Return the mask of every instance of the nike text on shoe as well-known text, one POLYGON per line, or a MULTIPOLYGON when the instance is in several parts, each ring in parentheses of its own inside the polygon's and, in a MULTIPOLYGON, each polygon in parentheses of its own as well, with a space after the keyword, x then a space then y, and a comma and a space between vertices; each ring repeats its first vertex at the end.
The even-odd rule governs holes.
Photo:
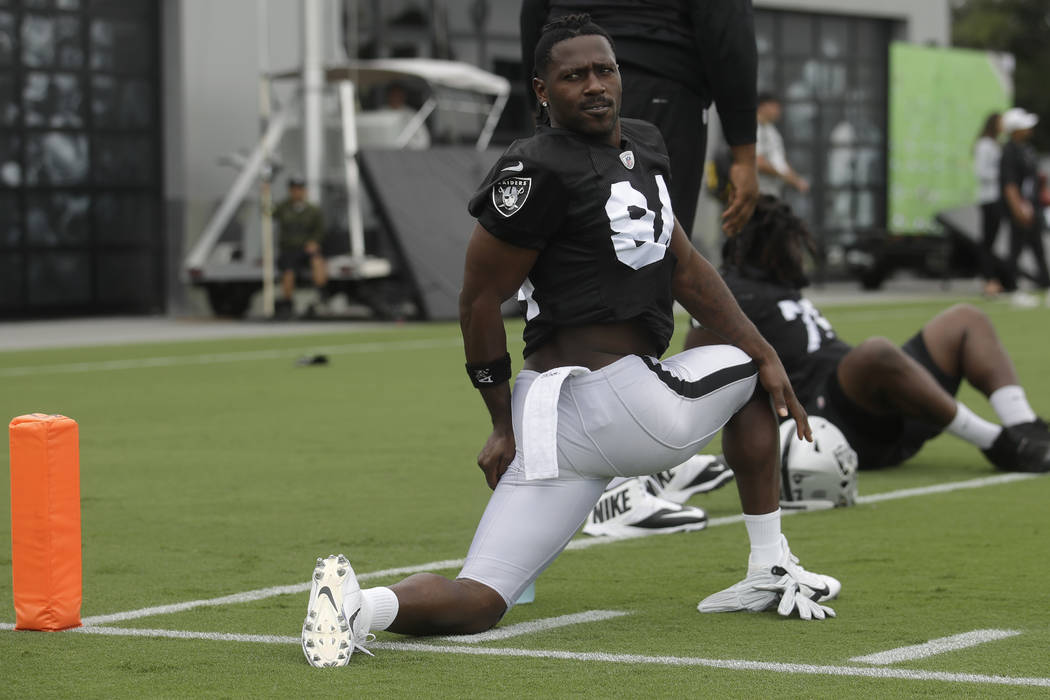
POLYGON ((366 640, 367 630, 358 630, 362 597, 359 584, 347 558, 341 554, 318 559, 314 570, 307 615, 302 628, 302 649, 309 663, 315 667, 339 667, 347 664, 352 653, 356 649, 372 655, 360 643, 366 640), (351 610, 349 618, 344 610, 351 610))
POLYGON ((748 574, 743 580, 724 590, 709 596, 699 603, 698 610, 705 613, 747 611, 760 612, 776 607, 779 614, 789 616, 796 610, 802 620, 823 619, 836 616, 834 610, 821 602, 835 598, 841 590, 841 583, 832 577, 806 571, 799 565, 797 557, 791 554, 786 539, 782 537, 781 556, 775 564, 763 567, 749 566, 748 574))
POLYGON ((643 478, 632 478, 615 488, 605 491, 585 521, 583 533, 594 536, 630 537, 700 530, 707 526, 707 515, 701 508, 684 506, 661 499, 648 492, 643 478))
POLYGON ((1045 427, 1039 426, 1040 420, 1035 422, 1004 428, 991 447, 981 451, 998 470, 1040 473, 1050 472, 1050 438, 1045 437, 1045 427))
POLYGON ((650 492, 663 499, 681 504, 697 493, 703 493, 715 490, 732 481, 734 474, 721 455, 695 455, 682 464, 665 471, 659 472, 649 477, 650 492))

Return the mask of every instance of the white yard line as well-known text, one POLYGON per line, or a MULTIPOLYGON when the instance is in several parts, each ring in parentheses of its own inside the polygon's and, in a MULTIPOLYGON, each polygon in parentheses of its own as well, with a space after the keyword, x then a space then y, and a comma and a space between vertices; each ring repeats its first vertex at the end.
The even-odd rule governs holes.
MULTIPOLYGON (((425 642, 374 642, 367 646, 371 650, 543 659, 639 665, 687 667, 703 667, 735 671, 760 671, 803 675, 965 683, 969 684, 1050 688, 1050 678, 1036 677, 1018 677, 965 673, 955 673, 873 667, 799 664, 730 659, 714 659, 699 657, 661 656, 493 647, 454 644, 438 645, 425 642)), ((101 627, 82 627, 71 632, 115 636, 125 636, 299 645, 302 638, 295 636, 253 635, 175 630, 101 627)), ((3 624, 0 629, 11 629, 13 625, 3 624)))
MULTIPOLYGON (((258 589, 220 597, 145 608, 130 611, 82 618, 82 623, 86 626, 90 626, 186 611, 201 607, 219 606, 261 600, 280 595, 307 592, 310 588, 311 582, 258 589)), ((406 575, 429 571, 456 568, 463 564, 463 559, 432 561, 425 564, 374 571, 357 574, 357 580, 362 581, 390 576, 406 575)))
POLYGON ((931 640, 926 643, 902 647, 882 652, 850 658, 851 662, 879 665, 886 665, 925 658, 931 656, 967 648, 1019 635, 1021 631, 990 629, 973 631, 931 640))
MULTIPOLYGON (((90 626, 186 611, 198 608, 256 601, 280 595, 299 593, 309 590, 310 582, 257 589, 210 599, 190 601, 83 618, 83 623, 90 626)), ((1010 473, 970 480, 895 491, 858 498, 859 503, 871 503, 997 485, 1036 477, 1037 475, 1010 473)), ((453 569, 462 566, 464 559, 442 560, 409 566, 360 573, 356 576, 360 581, 430 571, 453 569)), ((580 550, 613 543, 632 538, 590 537, 576 539, 570 542, 565 550, 580 550)), ((707 527, 714 527, 742 522, 741 514, 711 519, 707 527)), ((784 511, 784 516, 795 515, 799 511, 784 511)))
POLYGON ((165 356, 47 365, 33 365, 17 367, 0 368, 0 377, 13 377, 79 373, 179 366, 195 366, 246 361, 273 360, 296 357, 306 353, 332 355, 422 350, 458 347, 463 344, 459 337, 396 341, 353 343, 327 346, 314 344, 292 348, 186 355, 165 356))
POLYGON ((544 618, 492 629, 478 634, 441 637, 444 641, 472 644, 501 640, 547 630, 573 625, 606 620, 630 614, 622 611, 595 610, 549 618, 544 618))
POLYGON ((911 497, 953 492, 958 490, 973 489, 1025 480, 1039 477, 1039 474, 1011 472, 959 482, 951 482, 900 490, 865 496, 858 496, 857 500, 858 504, 866 504, 911 497))

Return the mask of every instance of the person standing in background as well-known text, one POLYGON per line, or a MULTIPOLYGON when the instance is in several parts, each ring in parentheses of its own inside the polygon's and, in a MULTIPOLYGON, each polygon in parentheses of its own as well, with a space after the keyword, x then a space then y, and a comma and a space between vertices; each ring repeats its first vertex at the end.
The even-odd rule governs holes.
POLYGON ((785 182, 803 194, 807 193, 810 187, 808 181, 797 173, 787 161, 785 148, 783 140, 775 125, 780 120, 782 113, 780 100, 772 94, 764 93, 757 97, 757 117, 756 158, 760 193, 782 198, 785 182))
POLYGON ((757 57, 751 0, 649 0, 643 4, 632 0, 523 0, 520 16, 522 63, 526 67, 527 94, 532 98, 532 71, 534 51, 545 24, 554 18, 585 12, 613 38, 624 90, 622 116, 646 120, 658 127, 671 158, 670 196, 676 217, 691 238, 704 167, 707 138, 707 107, 715 104, 733 157, 729 175, 732 188, 722 219, 722 228, 729 236, 740 230, 751 217, 758 195, 755 156, 757 57))
POLYGON ((1002 204, 1000 200, 999 179, 999 171, 1001 148, 998 138, 1001 130, 999 113, 993 112, 987 116, 982 129, 975 144, 974 155, 975 172, 977 183, 977 200, 981 215, 981 242, 980 257, 981 273, 984 280, 983 294, 988 297, 995 297, 1003 291, 1003 287, 995 272, 995 260, 993 250, 1002 218, 1002 204))
POLYGON ((1010 229, 1010 277, 1007 288, 1013 292, 1012 300, 1015 305, 1025 307, 1039 306, 1038 299, 1017 289, 1020 273, 1018 262, 1024 248, 1030 247, 1034 255, 1037 268, 1036 286, 1046 295, 1045 302, 1050 306, 1050 278, 1042 236, 1043 220, 1042 203, 1040 197, 1037 154, 1029 142, 1033 128, 1038 122, 1038 116, 1020 108, 1012 108, 1003 113, 1000 126, 1007 137, 1000 161, 999 180, 1004 208, 1009 217, 1010 229))

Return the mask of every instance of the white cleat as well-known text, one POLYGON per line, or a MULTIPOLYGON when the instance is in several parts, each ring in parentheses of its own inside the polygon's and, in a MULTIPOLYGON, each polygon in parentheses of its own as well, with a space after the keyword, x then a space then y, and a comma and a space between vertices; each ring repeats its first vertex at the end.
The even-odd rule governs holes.
POLYGON ((682 504, 695 494, 709 492, 724 486, 734 478, 734 474, 721 455, 695 455, 683 463, 671 469, 659 472, 649 477, 650 491, 660 498, 677 503, 682 504))
POLYGON ((835 617, 834 609, 822 604, 836 597, 841 590, 841 583, 833 577, 809 572, 799 565, 798 558, 791 554, 786 538, 781 537, 782 554, 777 562, 769 567, 750 567, 747 576, 741 581, 728 588, 709 596, 699 603, 698 610, 705 613, 747 611, 760 612, 776 607, 779 614, 789 616, 796 611, 803 620, 835 617))
POLYGON ((352 653, 356 650, 372 655, 360 644, 366 640, 367 632, 356 629, 361 609, 362 594, 354 572, 347 558, 340 554, 318 559, 314 570, 307 615, 302 627, 302 649, 309 663, 315 667, 341 667, 347 664, 352 653), (349 617, 344 610, 351 610, 349 617))
POLYGON ((647 489, 644 478, 632 478, 619 486, 605 491, 585 521, 583 533, 593 536, 630 537, 700 530, 707 526, 707 514, 702 508, 680 505, 652 495, 647 489))

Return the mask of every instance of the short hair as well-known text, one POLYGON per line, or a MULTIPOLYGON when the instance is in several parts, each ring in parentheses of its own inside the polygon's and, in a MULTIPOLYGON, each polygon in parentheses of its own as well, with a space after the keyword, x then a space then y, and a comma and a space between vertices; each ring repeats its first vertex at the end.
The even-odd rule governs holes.
POLYGON ((756 103, 757 105, 761 105, 768 102, 775 102, 780 103, 781 101, 779 97, 775 94, 770 92, 761 92, 757 94, 756 103))
POLYGON ((727 240, 723 249, 723 265, 744 273, 746 268, 756 268, 778 283, 795 288, 805 287, 809 283, 803 268, 803 253, 807 251, 816 257, 817 247, 812 235, 805 223, 795 214, 787 203, 770 195, 761 195, 751 218, 741 231, 727 240))
POLYGON ((544 25, 534 52, 534 76, 538 77, 546 72, 551 62, 551 53, 554 46, 562 41, 579 36, 592 35, 600 36, 606 39, 615 52, 615 45, 610 35, 601 27, 593 22, 589 14, 585 13, 579 13, 559 17, 544 25))

